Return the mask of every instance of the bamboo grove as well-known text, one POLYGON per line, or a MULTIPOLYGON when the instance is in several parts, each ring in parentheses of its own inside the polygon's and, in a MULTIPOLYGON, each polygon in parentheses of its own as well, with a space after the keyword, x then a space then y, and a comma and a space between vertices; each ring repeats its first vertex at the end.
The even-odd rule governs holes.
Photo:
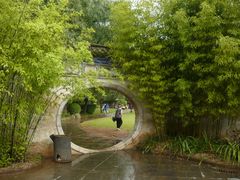
POLYGON ((0 72, 0 166, 6 166, 14 162, 20 162, 24 160, 28 146, 33 136, 34 132, 46 109, 52 101, 51 91, 60 84, 64 85, 64 81, 62 77, 64 73, 64 68, 68 65, 80 64, 83 61, 91 61, 91 54, 88 49, 89 43, 84 39, 90 30, 82 28, 79 24, 74 24, 72 19, 82 15, 78 12, 74 12, 68 5, 68 1, 16 0, 8 0, 10 1, 0 0, 0 72), (70 36, 71 32, 76 31, 77 28, 78 36, 70 36), (85 35, 81 35, 83 31, 85 35))
POLYGON ((126 78, 135 89, 140 90, 141 94, 144 98, 149 100, 149 104, 154 113, 154 117, 156 128, 159 134, 166 133, 168 124, 172 130, 176 124, 175 135, 183 133, 180 129, 186 127, 192 135, 202 133, 197 129, 193 130, 202 121, 214 122, 212 130, 218 127, 218 121, 225 118, 230 119, 239 119, 240 99, 240 12, 240 2, 237 0, 154 0, 152 1, 138 1, 133 5, 127 1, 118 1, 112 8, 111 18, 112 32, 112 41, 111 46, 116 66, 120 67, 126 78))

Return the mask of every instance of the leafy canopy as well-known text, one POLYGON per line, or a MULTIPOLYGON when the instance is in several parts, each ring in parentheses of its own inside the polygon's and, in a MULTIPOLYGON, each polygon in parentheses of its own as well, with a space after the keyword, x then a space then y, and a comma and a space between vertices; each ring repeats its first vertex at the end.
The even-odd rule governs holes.
POLYGON ((116 66, 121 66, 122 71, 125 75, 126 80, 130 81, 134 89, 139 90, 142 96, 148 100, 154 113, 154 117, 157 130, 162 130, 166 121, 173 119, 180 121, 183 125, 193 121, 195 122, 204 118, 217 119, 226 117, 233 118, 239 116, 240 100, 240 68, 239 64, 240 52, 240 32, 239 28, 240 24, 240 11, 239 13, 240 3, 236 0, 193 0, 189 1, 181 0, 155 0, 150 2, 144 0, 137 3, 133 6, 129 1, 117 1, 112 8, 111 15, 111 28, 113 36, 111 45, 116 66))
MULTIPOLYGON (((66 11, 68 0, 56 1, 32 0, 30 1, 0 0, 0 59, 0 145, 0 167, 9 165, 10 163, 24 160, 27 148, 31 140, 33 134, 41 118, 41 114, 46 110, 53 98, 50 94, 50 90, 60 85, 64 84, 63 76, 65 72, 65 65, 69 66, 79 64, 84 61, 88 61, 92 58, 90 52, 88 51, 89 43, 81 38, 73 44, 69 43, 69 38, 65 33, 70 29, 76 28, 76 25, 69 23, 71 18, 76 13, 66 11)), ((71 84, 69 80, 67 84, 71 84)))

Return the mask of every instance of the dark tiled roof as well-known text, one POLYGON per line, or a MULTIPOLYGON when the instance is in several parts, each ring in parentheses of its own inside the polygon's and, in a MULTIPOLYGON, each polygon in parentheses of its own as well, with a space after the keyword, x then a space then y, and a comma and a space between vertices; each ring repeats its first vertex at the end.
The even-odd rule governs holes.
POLYGON ((111 65, 111 60, 109 56, 109 48, 105 46, 96 44, 91 44, 90 49, 90 50, 92 54, 94 63, 98 65, 111 65))
POLYGON ((93 60, 95 64, 106 65, 110 65, 111 63, 110 58, 106 57, 94 57, 93 60))

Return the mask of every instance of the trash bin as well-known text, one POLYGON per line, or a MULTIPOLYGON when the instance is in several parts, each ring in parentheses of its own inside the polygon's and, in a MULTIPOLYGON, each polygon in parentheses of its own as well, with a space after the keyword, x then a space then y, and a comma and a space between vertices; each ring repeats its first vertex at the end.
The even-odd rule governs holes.
POLYGON ((54 160, 57 162, 71 162, 71 145, 70 138, 64 135, 56 135, 52 134, 50 137, 52 140, 54 144, 54 160))

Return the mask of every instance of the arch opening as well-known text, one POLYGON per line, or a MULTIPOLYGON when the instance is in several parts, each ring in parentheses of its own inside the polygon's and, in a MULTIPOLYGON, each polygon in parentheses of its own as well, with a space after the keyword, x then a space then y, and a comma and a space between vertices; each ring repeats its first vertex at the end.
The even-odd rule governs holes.
POLYGON ((129 136, 132 132, 134 128, 135 124, 135 113, 133 103, 126 97, 117 91, 107 88, 101 88, 99 92, 94 88, 88 89, 91 91, 94 98, 85 95, 80 97, 79 96, 75 96, 68 101, 63 110, 62 115, 62 127, 65 135, 71 138, 72 142, 77 145, 89 149, 102 149, 110 147, 122 141, 129 136), (115 119, 116 112, 120 119, 115 119))
MULTIPOLYGON (((128 89, 126 85, 118 82, 101 80, 101 87, 102 87, 116 91, 124 95, 132 104, 134 108, 135 116, 135 124, 130 134, 119 142, 117 142, 113 145, 112 146, 100 149, 94 148, 86 148, 80 145, 81 144, 75 144, 73 141, 71 144, 72 149, 77 152, 82 153, 88 153, 106 151, 119 150, 128 148, 132 148, 132 144, 135 139, 140 133, 143 123, 143 105, 138 99, 134 93, 128 89)), ((66 99, 61 102, 58 110, 57 123, 57 130, 59 134, 65 134, 63 129, 62 122, 62 114, 66 105, 68 101, 68 99, 66 99)))

